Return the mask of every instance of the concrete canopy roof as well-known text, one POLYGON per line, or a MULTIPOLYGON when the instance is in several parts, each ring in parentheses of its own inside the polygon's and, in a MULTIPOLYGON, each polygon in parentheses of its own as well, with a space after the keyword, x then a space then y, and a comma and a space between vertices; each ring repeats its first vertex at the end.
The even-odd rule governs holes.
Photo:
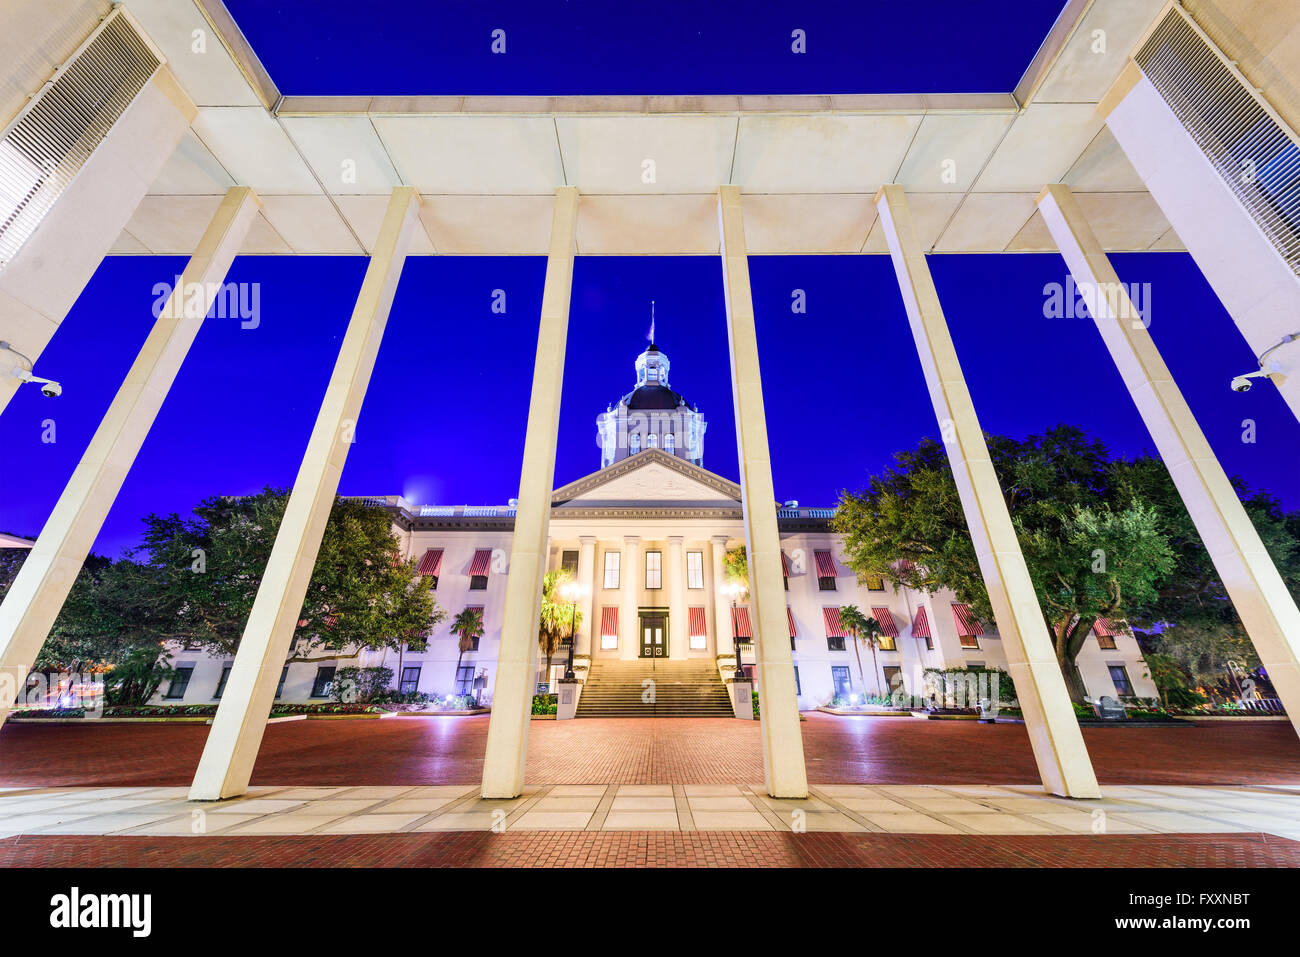
POLYGON ((626 97, 281 97, 220 0, 128 0, 126 5, 168 58, 169 66, 198 107, 198 118, 113 247, 114 254, 189 254, 224 190, 235 183, 256 189, 265 206, 242 251, 249 254, 359 255, 370 251, 390 191, 397 185, 414 185, 425 199, 413 251, 416 255, 545 255, 555 187, 574 184, 581 192, 577 250, 586 255, 716 255, 719 251, 715 190, 724 183, 742 187, 750 254, 884 253, 871 199, 882 183, 898 182, 907 189, 921 238, 933 253, 1054 251, 1055 247, 1034 207, 1036 193, 1049 182, 1070 184, 1107 250, 1179 250, 1182 245, 1107 130, 1095 107, 1122 69, 1133 46, 1164 6, 1163 0, 1076 0, 1068 5, 1015 92, 929 95, 626 97), (191 52, 195 30, 217 33, 202 56, 191 52))

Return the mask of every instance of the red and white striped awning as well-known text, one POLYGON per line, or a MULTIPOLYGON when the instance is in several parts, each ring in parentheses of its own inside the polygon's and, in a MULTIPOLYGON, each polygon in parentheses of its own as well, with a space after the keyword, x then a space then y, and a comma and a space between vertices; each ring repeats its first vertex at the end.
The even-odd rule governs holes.
POLYGON ((911 632, 913 637, 922 638, 932 638, 927 612, 925 606, 919 606, 913 621, 911 632))
POLYGON ((752 628, 750 620, 749 610, 747 606, 738 606, 735 608, 734 637, 743 638, 752 638, 752 628))
POLYGON ((469 571, 470 577, 479 576, 486 576, 489 574, 492 551, 491 549, 478 549, 475 552, 469 571))
POLYGON ((791 568, 790 561, 786 553, 782 550, 781 555, 782 559, 783 575, 788 578, 791 574, 791 568))
POLYGON ((1109 619, 1105 618, 1097 618, 1093 626, 1093 630, 1098 637, 1114 637, 1122 635, 1122 633, 1117 625, 1109 619))
POLYGON ((790 636, 792 638, 796 637, 797 631, 791 608, 787 605, 787 612, 790 636))
POLYGON ((616 606, 602 606, 601 631, 601 636, 615 637, 619 636, 619 608, 616 606))
POLYGON ((818 577, 822 578, 833 577, 837 576, 836 567, 831 552, 819 550, 815 552, 815 557, 818 573, 818 577))
POLYGON ((690 606, 688 609, 688 637, 707 637, 707 626, 704 606, 690 606))
POLYGON ((984 630, 974 615, 968 604, 960 603, 953 603, 952 608, 959 636, 980 636, 984 634, 984 630))
POLYGON ((882 607, 872 606, 872 615, 880 625, 884 635, 897 638, 899 634, 899 630, 893 618, 890 610, 886 607, 882 607))
POLYGON ((844 637, 845 635, 840 618, 840 607, 824 607, 823 612, 826 635, 828 638, 835 637, 844 637))
POLYGON ((443 553, 443 549, 439 548, 429 548, 422 558, 417 570, 418 574, 425 576, 439 576, 443 553))

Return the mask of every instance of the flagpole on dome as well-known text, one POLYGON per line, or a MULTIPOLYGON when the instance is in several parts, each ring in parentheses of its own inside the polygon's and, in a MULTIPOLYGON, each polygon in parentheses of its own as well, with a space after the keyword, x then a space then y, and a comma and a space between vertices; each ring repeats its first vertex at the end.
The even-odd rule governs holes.
POLYGON ((655 343, 655 301, 651 300, 651 311, 652 317, 650 333, 650 343, 653 347, 655 343))

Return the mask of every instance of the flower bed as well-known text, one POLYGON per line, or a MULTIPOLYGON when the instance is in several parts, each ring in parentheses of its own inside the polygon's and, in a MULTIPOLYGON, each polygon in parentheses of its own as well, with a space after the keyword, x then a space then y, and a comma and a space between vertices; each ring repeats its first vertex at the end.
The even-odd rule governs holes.
POLYGON ((11 717, 22 720, 31 719, 56 719, 85 718, 85 712, 84 708, 31 708, 13 711, 11 717))

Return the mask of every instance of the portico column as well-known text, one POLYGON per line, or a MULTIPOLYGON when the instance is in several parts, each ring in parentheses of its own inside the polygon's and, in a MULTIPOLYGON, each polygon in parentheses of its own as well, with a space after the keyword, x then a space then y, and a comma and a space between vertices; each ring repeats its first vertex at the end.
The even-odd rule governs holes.
POLYGON ((1101 796, 1034 588, 965 381, 924 254, 917 239, 902 186, 890 184, 878 191, 875 201, 926 380, 969 529, 1022 710, 1041 779, 1047 792, 1069 797, 1097 798, 1101 796))
POLYGON ((770 461, 754 315, 749 276, 740 189, 734 186, 719 187, 719 220, 728 336, 742 495, 742 506, 748 556, 751 621, 755 630, 756 674, 767 793, 775 797, 802 798, 808 795, 792 659, 786 615, 775 496, 770 461))
POLYGON ((719 656, 736 653, 732 633, 731 606, 729 601, 722 591, 725 580, 725 567, 724 562, 727 545, 727 536, 712 536, 710 543, 712 578, 712 588, 715 623, 714 634, 716 647, 715 654, 719 656))
POLYGON ((685 659, 688 655, 685 601, 685 585, 682 536, 669 536, 667 540, 668 544, 668 568, 664 579, 669 589, 669 627, 670 657, 676 659, 685 659))
POLYGON ((556 191, 531 392, 503 618, 502 633, 486 749, 481 792, 484 798, 509 798, 522 794, 533 688, 542 587, 553 486, 555 454, 572 281, 578 201, 578 189, 565 186, 556 191))
POLYGON ((216 800, 244 793, 248 785, 279 681, 327 523, 402 270, 411 236, 417 226, 418 194, 412 187, 397 187, 391 195, 374 249, 266 566, 191 787, 190 800, 216 800))
POLYGON ((1087 292, 1095 323, 1143 419, 1260 658, 1296 730, 1300 732, 1300 613, 1237 495, 1114 270, 1067 185, 1049 185, 1038 196, 1038 207, 1080 289, 1087 292))
POLYGON ((640 640, 638 611, 639 607, 640 582, 639 577, 642 573, 640 562, 639 536, 629 535, 624 537, 625 545, 622 560, 623 565, 621 573, 622 609, 621 630, 624 636, 620 643, 620 659, 633 659, 639 656, 640 640))
POLYGON ((592 655, 596 646, 595 630, 597 626, 594 616, 594 598, 595 536, 580 536, 580 548, 577 581, 582 589, 582 597, 579 605, 583 621, 579 624, 576 642, 576 653, 592 655))
POLYGON ((261 203, 247 187, 233 187, 226 193, 95 433, 0 607, 0 720, 2 724, 46 638, 194 340, 261 203), (16 687, 7 687, 11 677, 16 687))

